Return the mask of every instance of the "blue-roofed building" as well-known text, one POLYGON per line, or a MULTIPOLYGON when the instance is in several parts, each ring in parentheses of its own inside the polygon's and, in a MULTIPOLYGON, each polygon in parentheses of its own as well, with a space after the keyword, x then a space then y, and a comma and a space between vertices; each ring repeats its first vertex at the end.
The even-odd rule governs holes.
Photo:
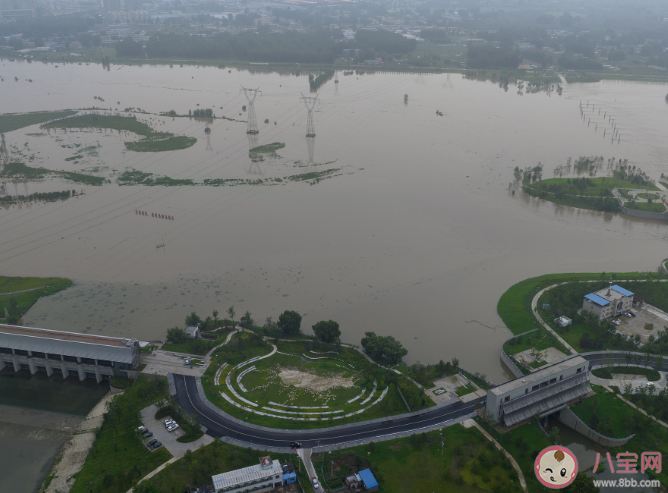
POLYGON ((631 310, 633 303, 634 293, 617 285, 613 285, 609 287, 584 296, 583 309, 598 316, 599 319, 609 318, 617 316, 626 311, 631 310))
POLYGON ((367 491, 372 492, 378 491, 379 486, 377 481, 368 467, 367 469, 358 471, 358 474, 361 478, 367 491))

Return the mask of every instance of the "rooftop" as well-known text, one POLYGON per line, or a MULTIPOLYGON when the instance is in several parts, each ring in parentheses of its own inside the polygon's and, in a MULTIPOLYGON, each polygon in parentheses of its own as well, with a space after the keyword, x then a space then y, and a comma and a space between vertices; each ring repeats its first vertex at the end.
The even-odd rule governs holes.
POLYGON ((263 468, 260 464, 240 469, 219 474, 212 477, 213 483, 216 490, 255 481, 262 480, 277 475, 282 477, 283 471, 282 467, 278 461, 274 460, 270 467, 263 468))
POLYGON ((126 343, 128 339, 117 338, 113 337, 53 330, 37 328, 0 324, 0 333, 42 338, 54 339, 67 341, 121 347, 127 347, 126 343))
POLYGON ((530 374, 503 384, 489 390, 496 395, 503 395, 511 391, 531 384, 544 379, 552 375, 571 368, 583 365, 588 365, 587 360, 581 356, 575 355, 557 362, 552 365, 548 366, 530 374))
POLYGON ((584 297, 601 306, 606 306, 611 303, 626 297, 634 296, 635 294, 617 285, 613 285, 611 286, 586 295, 584 297))
POLYGON ((590 293, 590 294, 585 295, 585 298, 591 301, 600 306, 606 306, 610 304, 610 301, 609 301, 602 297, 594 293, 590 293))

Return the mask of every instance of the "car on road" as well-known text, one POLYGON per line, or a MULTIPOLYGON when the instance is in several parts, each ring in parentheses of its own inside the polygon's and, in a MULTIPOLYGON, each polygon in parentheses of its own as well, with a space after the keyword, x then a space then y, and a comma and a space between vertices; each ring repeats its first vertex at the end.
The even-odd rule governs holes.
POLYGON ((186 359, 184 362, 184 366, 186 366, 190 365, 190 360, 186 359))
POLYGON ((318 483, 317 477, 313 477, 312 482, 314 489, 317 490, 320 488, 319 481, 318 483))

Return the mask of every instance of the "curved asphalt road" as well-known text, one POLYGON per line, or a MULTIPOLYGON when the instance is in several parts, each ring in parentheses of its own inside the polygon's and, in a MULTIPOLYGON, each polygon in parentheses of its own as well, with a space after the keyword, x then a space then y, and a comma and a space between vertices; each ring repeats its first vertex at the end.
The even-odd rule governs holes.
MULTIPOLYGON (((326 428, 297 432, 277 429, 273 431, 258 430, 231 420, 222 413, 216 413, 203 404, 199 396, 196 386, 196 377, 175 374, 176 400, 187 411, 198 416, 200 423, 207 427, 207 434, 213 437, 221 437, 225 436, 238 440, 264 446, 281 447, 289 447, 290 441, 300 441, 303 447, 310 448, 320 445, 330 445, 370 438, 402 432, 418 430, 426 427, 441 424, 473 412, 475 404, 484 402, 485 398, 480 398, 465 404, 459 403, 435 409, 427 409, 420 415, 408 417, 398 416, 387 421, 374 423, 359 423, 344 429, 335 430, 326 428)), ((604 365, 610 362, 606 354, 581 354, 592 365, 604 365)), ((623 354, 617 353, 612 358, 613 364, 626 365, 627 361, 623 354)), ((656 368, 655 357, 649 366, 665 371, 666 359, 663 368, 656 368)), ((630 364, 637 364, 634 359, 630 364)), ((644 360, 639 364, 644 364, 644 360)))
POLYGON ((197 415, 201 424, 207 427, 207 434, 216 437, 226 436, 235 439, 263 446, 288 447, 291 441, 299 441, 305 449, 321 445, 329 445, 364 439, 401 432, 416 430, 433 425, 444 424, 448 421, 468 414, 474 411, 475 404, 484 401, 484 397, 465 404, 460 402, 453 405, 432 410, 427 409, 423 414, 403 418, 399 416, 395 419, 378 423, 360 423, 345 429, 334 430, 325 428, 296 433, 289 430, 264 431, 255 429, 235 422, 209 409, 200 399, 196 386, 196 377, 175 374, 176 400, 188 412, 197 415))

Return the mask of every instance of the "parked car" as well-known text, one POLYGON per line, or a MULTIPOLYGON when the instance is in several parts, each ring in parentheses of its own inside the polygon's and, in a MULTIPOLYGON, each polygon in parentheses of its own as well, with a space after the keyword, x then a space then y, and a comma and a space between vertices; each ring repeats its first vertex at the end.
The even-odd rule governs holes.
POLYGON ((168 427, 176 422, 170 419, 166 419, 164 422, 164 424, 167 428, 168 427))
POLYGON ((174 423, 167 428, 170 432, 175 430, 180 427, 179 426, 179 425, 175 423, 174 423))
POLYGON ((186 359, 184 362, 184 366, 188 366, 190 364, 190 360, 186 359))
POLYGON ((627 311, 624 315, 629 318, 630 318, 633 316, 629 313, 627 311))
POLYGON ((654 387, 654 383, 652 382, 647 382, 647 387, 654 387))
POLYGON ((162 446, 162 443, 161 442, 157 442, 157 443, 153 445, 153 449, 156 449, 162 446))
POLYGON ((320 486, 318 482, 317 477, 313 477, 312 482, 314 489, 317 490, 321 487, 320 486))
POLYGON ((142 434, 145 430, 146 432, 146 428, 143 426, 139 426, 137 429, 137 430, 142 432, 142 434))
POLYGON ((619 319, 614 319, 613 318, 612 323, 616 325, 620 325, 621 323, 619 319))
POLYGON ((144 438, 149 438, 153 436, 153 433, 147 430, 147 432, 143 433, 144 438))
POLYGON ((633 317, 637 317, 636 316, 635 312, 631 311, 627 312, 633 317))
POLYGON ((149 446, 151 446, 155 444, 159 440, 155 439, 150 440, 147 444, 149 446))

